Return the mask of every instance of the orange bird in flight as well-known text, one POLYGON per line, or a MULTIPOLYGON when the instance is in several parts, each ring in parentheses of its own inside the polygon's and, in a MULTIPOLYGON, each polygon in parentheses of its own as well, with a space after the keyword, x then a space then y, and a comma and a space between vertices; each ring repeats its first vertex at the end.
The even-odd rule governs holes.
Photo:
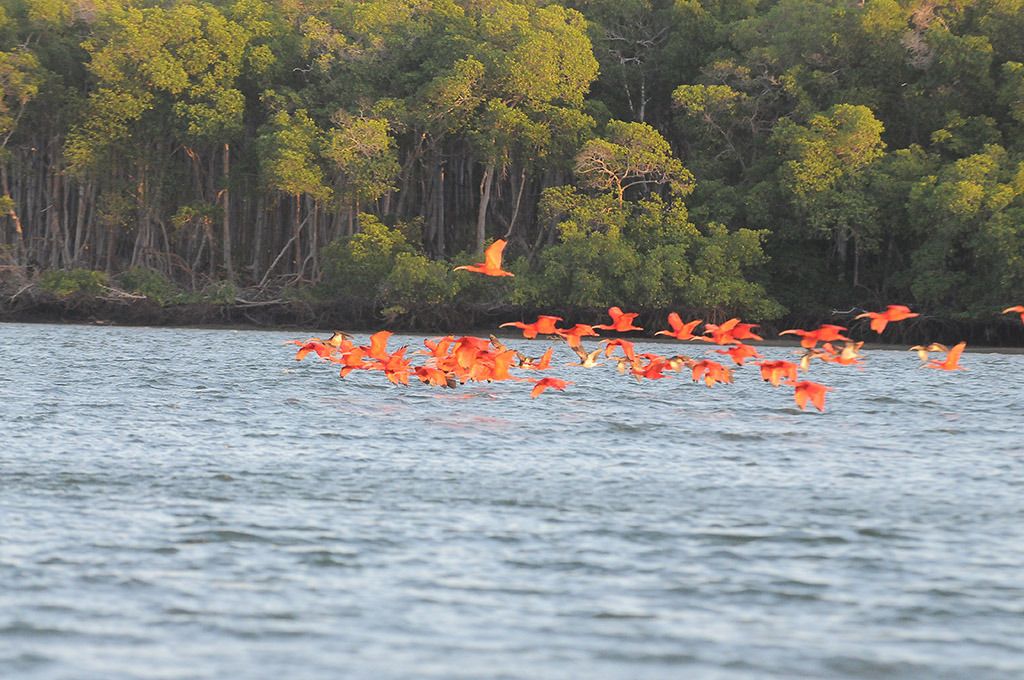
POLYGON ((456 365, 463 369, 470 369, 476 360, 478 355, 486 351, 490 344, 489 340, 470 336, 463 336, 456 341, 451 351, 451 355, 456 365))
POLYGON ((949 371, 956 370, 967 370, 959 364, 959 359, 967 343, 962 341, 948 350, 945 360, 941 361, 937 360, 930 360, 926 367, 930 368, 949 371))
POLYGON ((353 345, 350 341, 350 335, 341 331, 335 331, 327 341, 317 337, 312 337, 304 341, 298 340, 291 340, 284 343, 297 345, 301 348, 297 351, 295 359, 300 361, 311 352, 315 352, 320 358, 329 358, 336 352, 342 353, 351 350, 353 345))
POLYGON ((469 377, 475 381, 501 381, 513 379, 518 380, 509 374, 509 370, 515 360, 517 354, 513 349, 496 353, 485 351, 481 352, 476 355, 473 365, 469 367, 469 377))
POLYGON ((634 344, 630 341, 622 339, 609 339, 600 341, 602 343, 606 344, 605 351, 605 357, 610 357, 614 351, 614 347, 621 347, 624 355, 630 362, 634 361, 636 357, 635 353, 634 344))
POLYGON ((739 342, 746 339, 763 340, 761 336, 756 335, 752 330, 758 324, 741 323, 739 318, 732 318, 721 324, 706 324, 704 336, 699 339, 721 345, 732 344, 742 344, 739 342))
POLYGON ((609 308, 608 313, 612 322, 611 326, 607 324, 593 325, 593 329, 613 330, 619 332, 626 332, 630 331, 643 330, 643 328, 632 325, 633 320, 640 314, 636 313, 624 313, 617 305, 609 308))
POLYGON ((774 387, 778 387, 783 381, 787 380, 795 383, 798 375, 797 370, 797 365, 791 362, 780 360, 764 361, 758 362, 763 380, 770 383, 774 387))
POLYGON ((736 364, 742 366, 744 361, 749 358, 761 358, 761 356, 753 346, 738 343, 727 350, 715 350, 716 353, 724 354, 728 354, 736 364))
POLYGON ((573 348, 581 348, 581 338, 585 336, 590 336, 597 337, 598 334, 591 325, 578 323, 569 329, 555 329, 555 332, 566 340, 569 346, 573 348))
POLYGON ((455 340, 454 336, 449 335, 443 337, 431 340, 426 338, 422 341, 427 349, 416 352, 418 354, 424 354, 432 356, 436 358, 442 358, 446 355, 450 346, 455 340))
POLYGON ((413 370, 422 382, 430 385, 449 388, 455 388, 458 384, 454 375, 433 367, 421 366, 417 366, 413 370))
POLYGON ((864 355, 859 352, 864 343, 863 341, 859 342, 847 341, 841 350, 838 350, 829 342, 824 343, 820 351, 824 353, 817 356, 827 363, 833 363, 841 365, 860 365, 864 355))
POLYGON ((535 398, 541 394, 546 389, 550 388, 563 391, 567 385, 572 384, 571 382, 551 377, 547 377, 534 381, 535 385, 531 391, 531 398, 535 398))
POLYGON ((732 371, 721 364, 711 360, 702 360, 693 364, 692 371, 692 378, 695 383, 702 379, 708 387, 712 387, 716 382, 727 383, 733 383, 732 371))
POLYGON ((384 371, 385 375, 389 381, 395 384, 399 384, 408 385, 409 373, 411 364, 411 360, 405 358, 404 353, 407 348, 403 346, 392 354, 388 355, 386 360, 382 361, 379 368, 384 371))
POLYGON ((550 367, 550 363, 553 353, 554 347, 549 347, 543 355, 539 358, 529 357, 518 353, 519 363, 519 368, 525 370, 546 370, 550 367))
POLYGON ((1003 310, 1002 314, 1016 313, 1020 313, 1020 317, 1022 322, 1024 322, 1024 305, 1017 305, 1010 307, 1003 310))
POLYGON ((338 358, 332 357, 330 360, 341 365, 339 376, 344 379, 352 370, 366 370, 375 367, 374 363, 364 361, 365 351, 363 348, 357 347, 342 355, 338 358))
POLYGON ((818 383, 808 381, 790 383, 795 387, 794 398, 797 405, 803 411, 809 400, 820 412, 824 411, 825 405, 826 393, 834 389, 818 383))
POLYGON ((386 347, 388 340, 393 333, 386 330, 382 330, 370 336, 370 347, 363 346, 360 348, 368 353, 370 357, 379 361, 387 361, 391 356, 387 351, 386 347))
POLYGON ((509 372, 513 364, 517 358, 517 352, 514 350, 506 350, 498 352, 492 359, 493 367, 490 379, 495 381, 515 379, 516 380, 522 380, 519 378, 513 378, 509 372))
MULTIPOLYGON (((332 353, 333 349, 318 339, 310 339, 301 345, 295 356, 295 361, 302 361, 310 352, 314 352, 321 358, 328 358, 332 353)), ((300 344, 301 341, 291 341, 295 344, 300 344)))
POLYGON ((810 331, 798 329, 790 329, 779 332, 779 336, 790 334, 801 336, 801 346, 808 349, 815 347, 818 342, 828 342, 840 340, 848 341, 850 339, 841 333, 848 328, 841 326, 829 324, 825 324, 816 329, 810 331))
POLYGON ((867 318, 871 319, 870 325, 871 329, 880 334, 884 331, 888 323, 899 321, 919 316, 919 314, 911 312, 908 307, 901 305, 888 305, 886 310, 882 312, 866 312, 855 317, 855 319, 867 318))
POLYGON ((672 370, 666 358, 656 354, 646 353, 637 357, 631 364, 631 371, 635 379, 639 382, 644 378, 651 380, 663 379, 669 376, 662 375, 664 370, 672 370), (645 359, 649 362, 645 365, 642 365, 640 359, 645 359))
POLYGON ((758 324, 742 323, 738 323, 733 327, 732 336, 738 340, 763 340, 762 337, 754 333, 752 329, 758 327, 758 324))
POLYGON ((506 245, 506 241, 502 239, 498 239, 485 250, 485 262, 472 265, 467 265, 456 267, 453 270, 465 270, 491 276, 501 277, 502 276, 514 277, 514 274, 501 269, 503 251, 506 245))
POLYGON ((665 335, 670 336, 678 340, 690 340, 695 338, 693 330, 703 321, 699 319, 684 323, 679 314, 675 312, 671 312, 668 316, 668 322, 672 330, 662 330, 655 333, 655 335, 665 335))
POLYGON ((520 321, 503 323, 498 328, 511 327, 520 328, 523 332, 523 337, 529 339, 533 339, 540 335, 552 335, 557 334, 559 330, 554 325, 559 321, 563 321, 562 317, 542 315, 534 322, 529 324, 520 321))

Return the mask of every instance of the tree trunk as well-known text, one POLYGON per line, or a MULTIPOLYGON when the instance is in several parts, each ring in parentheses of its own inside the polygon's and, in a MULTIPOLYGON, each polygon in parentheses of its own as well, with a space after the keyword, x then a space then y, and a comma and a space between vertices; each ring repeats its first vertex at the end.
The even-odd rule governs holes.
POLYGON ((494 163, 492 162, 485 167, 480 186, 480 193, 481 197, 477 215, 475 244, 476 254, 483 254, 486 235, 485 224, 487 211, 490 199, 494 169, 494 163))
POLYGON ((262 254, 264 239, 264 233, 266 226, 266 209, 264 199, 261 195, 256 201, 255 212, 255 233, 252 248, 251 273, 253 281, 259 281, 261 278, 261 268, 263 260, 262 254))
POLYGON ((85 227, 86 207, 86 184, 80 183, 78 189, 78 200, 75 221, 74 240, 73 251, 71 261, 71 266, 80 266, 80 260, 83 248, 85 247, 85 235, 84 231, 85 227))
MULTIPOLYGON (((16 210, 16 206, 13 202, 8 211, 8 216, 11 220, 14 226, 15 232, 15 261, 20 265, 25 265, 23 258, 25 254, 24 233, 21 221, 16 210)), ((0 165, 0 183, 2 186, 3 196, 10 197, 10 193, 7 170, 5 164, 0 165)))
POLYGON ((302 275, 301 269, 303 264, 302 253, 302 247, 300 235, 301 196, 297 194, 293 196, 294 212, 292 226, 292 238, 294 242, 293 259, 293 271, 300 279, 302 275))
POLYGON ((232 259, 230 217, 230 196, 229 192, 230 170, 230 145, 226 142, 223 146, 223 181, 222 198, 223 214, 222 253, 226 277, 228 281, 235 281, 232 259))
POLYGON ((841 281, 845 279, 845 267, 847 266, 848 244, 848 235, 845 229, 841 227, 836 230, 836 249, 839 262, 837 278, 841 281))
POLYGON ((446 226, 445 203, 445 178, 446 168, 443 162, 438 169, 438 180, 436 205, 437 207, 437 212, 434 230, 435 234, 434 247, 435 251, 438 255, 443 257, 445 250, 445 232, 446 226))
POLYGON ((507 231, 504 237, 507 241, 512 235, 520 209, 521 201, 524 189, 526 185, 526 177, 527 171, 525 167, 520 171, 518 191, 514 189, 516 195, 512 215, 510 219, 507 231))

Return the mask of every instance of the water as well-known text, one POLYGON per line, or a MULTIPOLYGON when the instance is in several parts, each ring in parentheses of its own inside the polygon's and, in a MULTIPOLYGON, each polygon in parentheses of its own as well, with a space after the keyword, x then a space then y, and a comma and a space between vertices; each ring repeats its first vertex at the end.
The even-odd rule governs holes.
MULTIPOLYGON (((391 387, 379 375, 355 374, 344 380, 315 357, 296 364, 282 342, 303 333, 86 327, 2 324, 0 336, 0 677, 7 678, 758 678, 1024 678, 1024 355, 965 353, 966 372, 923 371, 910 351, 873 351, 864 369, 816 365, 810 377, 832 385, 826 414, 797 411, 788 388, 771 389, 748 367, 737 371, 736 384, 706 389, 680 377, 638 384, 609 368, 560 368, 550 373, 576 382, 565 392, 528 399, 528 384, 471 385, 450 391, 423 386, 391 387)), ((787 358, 788 348, 764 348, 769 358, 787 358)), ((533 351, 547 344, 510 343, 533 351)), ((421 339, 395 337, 391 347, 421 339)))

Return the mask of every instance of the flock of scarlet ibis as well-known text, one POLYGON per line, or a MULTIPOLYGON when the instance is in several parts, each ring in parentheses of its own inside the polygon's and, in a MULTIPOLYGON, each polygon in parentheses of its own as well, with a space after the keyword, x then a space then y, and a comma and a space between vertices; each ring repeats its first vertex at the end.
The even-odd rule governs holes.
MULTIPOLYGON (((380 371, 394 384, 408 385, 412 376, 429 385, 450 388, 469 382, 523 381, 532 383, 531 397, 535 398, 547 389, 564 390, 572 382, 554 377, 532 379, 510 373, 514 369, 524 372, 550 370, 554 345, 536 358, 506 347, 497 337, 449 336, 424 340, 424 347, 406 356, 407 346, 389 352, 387 344, 392 332, 384 330, 370 336, 368 345, 357 345, 349 334, 337 330, 329 339, 290 340, 299 347, 294 359, 301 360, 311 353, 340 367, 339 374, 343 379, 354 370, 380 371), (418 366, 413 364, 413 355, 426 357, 418 366)), ((668 315, 668 328, 654 334, 682 341, 701 341, 720 346, 714 352, 727 356, 736 367, 751 359, 759 367, 762 379, 774 387, 782 385, 793 387, 795 403, 802 411, 808 402, 824 412, 826 395, 833 388, 808 380, 800 380, 799 371, 808 372, 814 360, 846 366, 861 365, 863 342, 855 342, 845 335, 846 327, 826 323, 813 330, 789 329, 778 334, 799 336, 801 349, 794 361, 765 360, 755 347, 743 341, 764 339, 754 331, 759 325, 741 322, 737 317, 719 324, 705 323, 703 333, 695 333, 703 320, 685 321, 674 311, 668 315)), ((637 353, 632 342, 623 338, 604 338, 598 347, 587 352, 581 340, 586 337, 599 337, 598 330, 620 333, 644 330, 633 323, 639 314, 625 312, 618 307, 609 308, 610 324, 581 324, 559 329, 560 316, 541 315, 533 323, 509 322, 498 326, 519 328, 528 340, 543 336, 561 339, 580 361, 567 365, 591 369, 604 363, 600 359, 611 359, 619 373, 632 375, 637 381, 665 379, 665 372, 681 372, 688 368, 694 382, 703 382, 709 387, 733 382, 733 369, 709 358, 695 359, 683 354, 664 356, 653 353, 637 353)), ((958 361, 967 343, 961 342, 949 348, 937 343, 911 347, 920 357, 922 367, 947 371, 964 370, 958 361), (930 353, 945 353, 942 359, 930 359, 930 353)), ((869 318, 871 330, 881 335, 889 324, 918 316, 903 305, 889 305, 885 311, 860 314, 856 319, 869 318)), ((455 268, 493 276, 514 276, 500 268, 505 241, 498 240, 485 251, 485 263, 455 268)), ((1003 313, 1020 313, 1024 323, 1024 304, 1008 308, 1003 313)))

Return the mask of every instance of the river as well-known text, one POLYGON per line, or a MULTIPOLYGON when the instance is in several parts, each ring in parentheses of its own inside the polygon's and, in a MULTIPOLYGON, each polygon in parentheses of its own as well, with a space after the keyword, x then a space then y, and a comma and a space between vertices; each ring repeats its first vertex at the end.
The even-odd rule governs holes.
MULTIPOLYGON (((1024 671, 1024 355, 966 352, 963 372, 924 371, 906 349, 870 351, 864 368, 815 365, 809 377, 833 386, 825 413, 796 410, 790 388, 772 389, 750 365, 737 371, 735 384, 708 389, 681 376, 639 384, 606 366, 590 370, 561 366, 549 374, 574 381, 563 394, 549 390, 533 401, 524 383, 473 384, 453 390, 388 385, 379 373, 354 373, 344 380, 314 356, 298 364, 283 341, 308 334, 287 332, 0 324, 0 677, 13 679, 268 678, 1014 678, 1024 671)), ((547 342, 508 341, 537 355, 547 342)), ((389 346, 421 345, 422 337, 395 337, 389 346)), ((791 348, 766 347, 768 358, 788 358, 791 348)), ((654 343, 639 350, 676 351, 654 343)), ((569 363, 564 347, 554 363, 569 363)))

